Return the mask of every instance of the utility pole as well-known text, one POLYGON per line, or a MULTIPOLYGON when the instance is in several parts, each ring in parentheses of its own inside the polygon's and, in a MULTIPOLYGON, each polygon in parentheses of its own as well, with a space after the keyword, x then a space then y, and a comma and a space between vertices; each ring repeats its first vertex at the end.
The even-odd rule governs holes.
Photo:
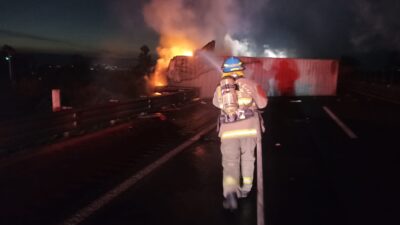
POLYGON ((1 50, 1 52, 3 52, 4 59, 8 62, 9 70, 9 76, 11 84, 13 84, 15 83, 14 74, 13 76, 12 60, 13 56, 17 54, 16 53, 15 49, 8 45, 4 45, 1 50))
POLYGON ((14 83, 13 75, 12 66, 12 56, 9 55, 5 57, 5 60, 8 61, 9 71, 10 82, 13 83, 14 83))

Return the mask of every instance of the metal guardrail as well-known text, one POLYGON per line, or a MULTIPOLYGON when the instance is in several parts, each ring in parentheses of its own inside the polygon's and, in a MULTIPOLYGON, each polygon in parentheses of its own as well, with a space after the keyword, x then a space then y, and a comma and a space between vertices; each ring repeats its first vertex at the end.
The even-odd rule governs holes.
POLYGON ((354 92, 372 97, 374 97, 385 101, 393 103, 398 104, 400 103, 400 86, 394 86, 381 84, 364 82, 360 81, 352 81, 348 80, 344 82, 342 82, 342 87, 354 92))
POLYGON ((358 67, 350 66, 341 66, 340 76, 340 80, 347 81, 362 82, 378 84, 394 86, 400 86, 400 67, 395 67, 383 69, 370 69, 358 67))
POLYGON ((170 87, 166 89, 157 89, 163 94, 159 96, 146 97, 126 102, 110 103, 89 108, 83 109, 73 109, 57 112, 40 115, 36 115, 0 122, 0 154, 30 146, 42 141, 51 139, 60 136, 67 136, 73 134, 77 134, 83 131, 111 126, 122 121, 131 119, 136 117, 143 113, 153 113, 174 105, 184 103, 190 101, 194 98, 198 97, 199 93, 197 89, 191 88, 176 88, 170 87))

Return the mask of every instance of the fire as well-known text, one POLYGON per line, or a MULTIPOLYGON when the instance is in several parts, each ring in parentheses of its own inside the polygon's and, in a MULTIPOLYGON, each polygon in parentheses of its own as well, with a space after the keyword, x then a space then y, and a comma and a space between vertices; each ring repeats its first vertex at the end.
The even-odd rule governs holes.
POLYGON ((155 70, 154 74, 151 75, 150 82, 152 86, 167 86, 166 70, 168 66, 171 59, 176 56, 192 56, 195 49, 195 45, 188 40, 184 39, 185 38, 162 37, 159 46, 157 50, 159 57, 155 70))

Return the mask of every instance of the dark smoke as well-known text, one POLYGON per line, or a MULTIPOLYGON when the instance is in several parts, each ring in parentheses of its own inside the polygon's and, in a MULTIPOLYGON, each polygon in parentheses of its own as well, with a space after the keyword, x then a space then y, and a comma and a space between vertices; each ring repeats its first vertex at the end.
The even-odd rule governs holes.
POLYGON ((400 7, 400 2, 397 0, 375 1, 367 0, 360 0, 356 2, 356 17, 357 15, 356 24, 357 26, 352 33, 352 44, 361 51, 382 50, 393 50, 400 51, 400 21, 399 17, 400 7))

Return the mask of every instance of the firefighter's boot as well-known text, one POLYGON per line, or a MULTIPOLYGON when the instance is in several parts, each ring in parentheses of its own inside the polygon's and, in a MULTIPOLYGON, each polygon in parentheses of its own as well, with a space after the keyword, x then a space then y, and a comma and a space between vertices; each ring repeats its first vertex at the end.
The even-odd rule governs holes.
POLYGON ((229 193, 226 197, 223 202, 223 206, 224 208, 232 211, 237 209, 238 205, 236 193, 229 193))

